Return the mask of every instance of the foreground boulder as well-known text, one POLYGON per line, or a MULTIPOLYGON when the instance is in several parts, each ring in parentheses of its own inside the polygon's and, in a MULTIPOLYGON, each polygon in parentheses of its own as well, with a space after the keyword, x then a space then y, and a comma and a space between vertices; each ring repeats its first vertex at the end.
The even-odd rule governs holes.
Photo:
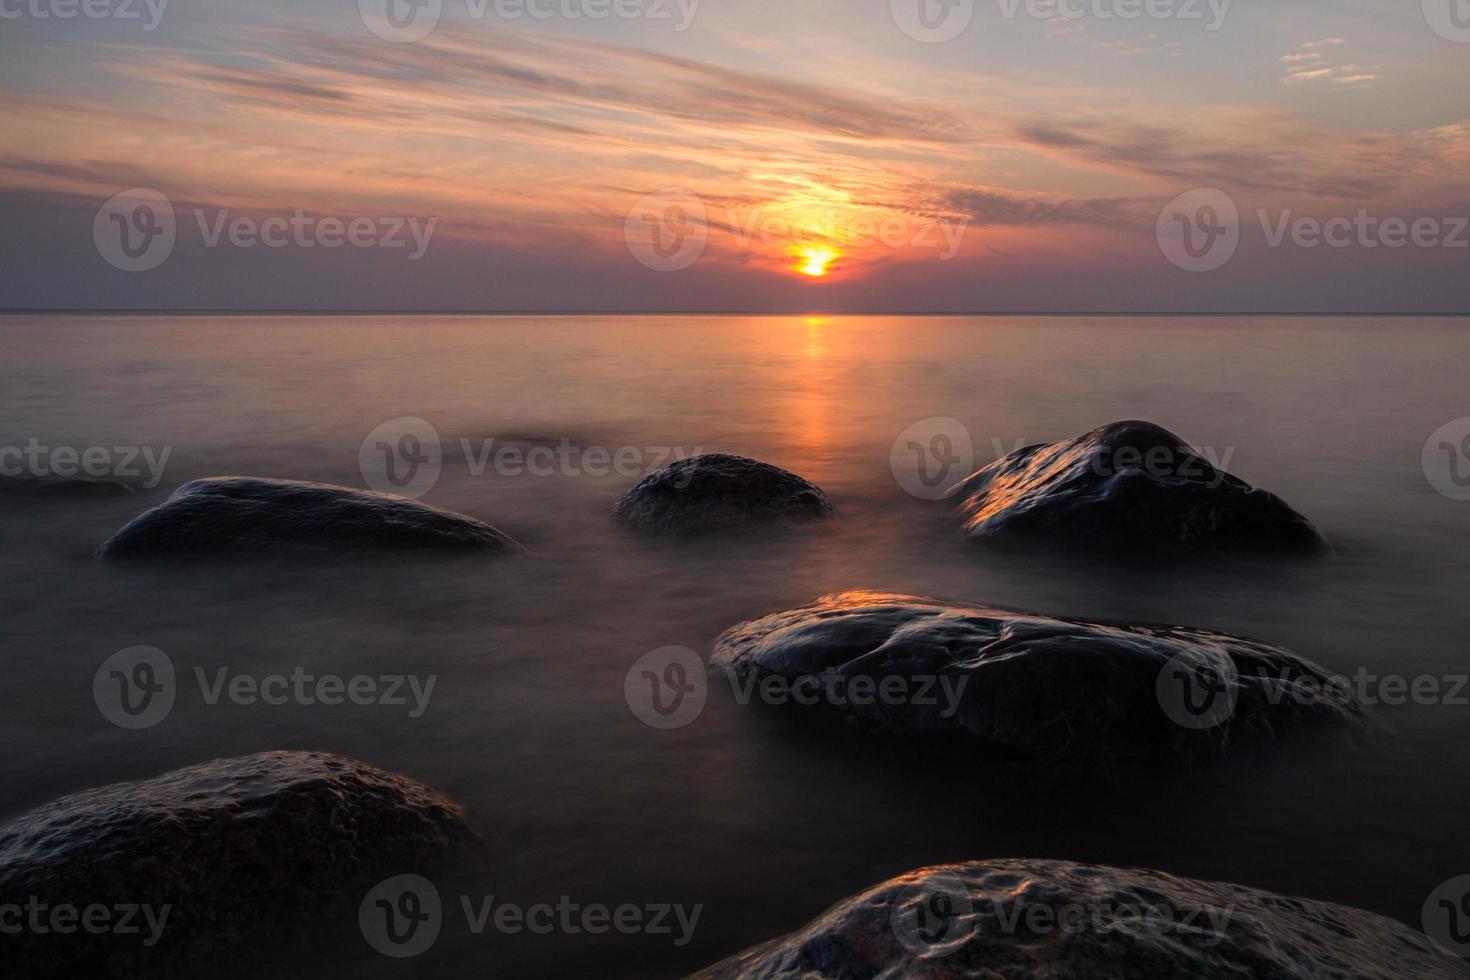
POLYGON ((132 520, 99 548, 99 557, 111 559, 143 557, 241 555, 276 555, 370 549, 427 550, 498 555, 521 553, 515 540, 482 521, 399 497, 316 483, 253 478, 227 477, 196 480, 178 489, 167 501, 132 520))
POLYGON ((871 726, 897 732, 964 732, 1032 761, 1088 766, 1218 757, 1235 740, 1273 734, 1305 723, 1356 719, 1361 713, 1346 684, 1317 665, 1281 649, 1231 635, 1181 627, 1104 625, 884 593, 852 592, 824 597, 809 605, 737 625, 717 639, 710 665, 763 699, 825 707, 871 726))
POLYGON ((343 902, 355 906, 364 888, 404 869, 427 870, 478 851, 478 840, 456 805, 429 788, 398 775, 337 756, 306 752, 270 752, 187 767, 149 780, 94 789, 57 800, 0 827, 0 903, 44 905, 43 924, 56 907, 107 908, 116 923, 129 905, 134 933, 75 931, 66 934, 29 928, 0 938, 7 962, 23 976, 166 976, 242 940, 254 950, 300 931, 308 920, 343 902))
POLYGON ((645 478, 622 497, 614 507, 613 518, 639 531, 678 534, 723 532, 755 525, 828 519, 837 514, 825 492, 804 479, 781 468, 749 458, 726 454, 708 454, 681 459, 645 478))
POLYGON ((959 501, 957 514, 968 537, 985 541, 1020 541, 1115 550, 1187 551, 1220 550, 1311 552, 1323 550, 1327 544, 1313 525, 1274 494, 1258 489, 1212 465, 1174 434, 1149 422, 1127 421, 1110 424, 1072 440, 1023 448, 983 468, 952 488, 946 496, 959 501))
POLYGON ((1036 860, 998 860, 924 869, 895 878, 836 906, 798 932, 744 952, 698 974, 694 980, 836 980, 971 977, 986 980, 1117 980, 1121 978, 1258 978, 1274 980, 1402 980, 1447 980, 1470 977, 1470 967, 1437 951, 1422 935, 1395 921, 1355 908, 1273 894, 1239 885, 1192 880, 1158 872, 1036 860))

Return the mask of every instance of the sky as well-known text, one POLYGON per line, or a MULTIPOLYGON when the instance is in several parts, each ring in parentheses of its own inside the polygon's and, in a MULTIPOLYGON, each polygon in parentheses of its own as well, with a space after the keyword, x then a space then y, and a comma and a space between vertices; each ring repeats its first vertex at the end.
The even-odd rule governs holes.
POLYGON ((1470 312, 1470 0, 488 0, 0 0, 0 268, 0 309, 971 312, 1470 312))

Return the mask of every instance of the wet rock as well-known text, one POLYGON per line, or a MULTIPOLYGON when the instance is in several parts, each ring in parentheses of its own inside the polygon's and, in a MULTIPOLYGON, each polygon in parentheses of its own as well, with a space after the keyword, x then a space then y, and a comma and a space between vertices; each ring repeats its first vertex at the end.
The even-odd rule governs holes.
POLYGON ((726 454, 708 454, 681 459, 645 478, 622 497, 613 508, 613 518, 639 531, 678 534, 723 532, 756 525, 828 519, 836 516, 835 508, 822 490, 804 479, 778 467, 749 458, 726 454))
POLYGON ((768 685, 775 695, 755 698, 827 708, 870 727, 905 733, 960 733, 975 736, 1024 761, 1084 768, 1218 758, 1234 741, 1265 737, 1308 723, 1357 720, 1362 714, 1345 680, 1283 649, 1227 634, 1181 627, 1090 623, 876 592, 847 592, 735 626, 717 639, 710 666, 738 685, 768 685))
POLYGON ((182 556, 197 557, 253 555, 266 556, 363 550, 418 550, 501 555, 519 554, 522 549, 511 537, 478 520, 400 497, 317 483, 238 477, 200 479, 180 487, 167 501, 134 519, 100 547, 98 556, 108 559, 182 556))
POLYGON ((149 780, 94 789, 56 800, 0 827, 0 903, 40 902, 47 907, 147 907, 131 916, 137 934, 38 931, 30 928, 0 938, 7 966, 24 976, 168 976, 240 942, 256 950, 299 933, 338 904, 355 907, 365 890, 389 874, 430 869, 479 853, 479 842, 457 805, 432 790, 404 777, 338 756, 308 752, 270 752, 190 766, 149 780))
POLYGON ((1258 978, 1262 980, 1401 980, 1447 980, 1470 977, 1470 966, 1440 953, 1423 936, 1400 923, 1366 911, 1314 900, 1286 897, 1239 885, 1193 880, 1158 872, 1039 860, 999 860, 923 869, 891 880, 839 904, 801 930, 735 956, 696 975, 692 980, 833 980, 971 977, 981 980, 1116 980, 1120 978, 1258 978))
POLYGON ((1115 552, 1228 550, 1307 553, 1323 550, 1327 544, 1315 527, 1276 495, 1254 487, 1214 466, 1174 434, 1149 422, 1127 421, 1110 424, 1072 440, 1027 447, 986 466, 951 488, 947 496, 958 501, 957 515, 968 537, 985 542, 1025 542, 1100 549, 1115 552))

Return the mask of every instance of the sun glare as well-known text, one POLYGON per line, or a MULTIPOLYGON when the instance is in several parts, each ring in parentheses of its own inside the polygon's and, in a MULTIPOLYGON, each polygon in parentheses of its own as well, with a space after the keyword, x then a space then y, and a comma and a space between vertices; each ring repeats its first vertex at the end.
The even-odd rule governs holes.
POLYGON ((809 247, 802 249, 800 256, 801 264, 798 269, 802 274, 813 277, 821 277, 827 275, 828 267, 838 256, 836 252, 829 248, 821 247, 809 247))

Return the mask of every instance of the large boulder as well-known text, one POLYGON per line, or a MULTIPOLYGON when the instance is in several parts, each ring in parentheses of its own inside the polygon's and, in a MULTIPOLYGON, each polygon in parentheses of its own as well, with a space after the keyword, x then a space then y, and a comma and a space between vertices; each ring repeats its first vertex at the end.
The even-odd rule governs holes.
POLYGON ((1071 440, 1023 448, 975 472, 948 491, 947 497, 958 500, 957 515, 967 536, 978 541, 1037 543, 1107 550, 1111 552, 1228 550, 1305 553, 1323 550, 1327 544, 1315 527, 1276 495, 1256 488, 1214 466, 1173 433, 1149 422, 1126 421, 1110 424, 1071 440))
POLYGON ((391 874, 431 869, 479 854, 480 843, 457 805, 429 788, 404 777, 338 756, 307 752, 270 752, 196 765, 141 782, 112 785, 59 799, 0 827, 0 904, 38 905, 46 931, 28 927, 0 938, 6 963, 23 976, 163 976, 188 970, 240 941, 257 950, 297 934, 332 908, 355 906, 367 888, 391 874), (62 934, 49 928, 56 907, 106 908, 116 923, 127 905, 134 933, 76 931, 62 934))
POLYGON ((717 639, 710 665, 757 698, 827 708, 866 725, 897 732, 966 733, 1029 761, 1088 766, 1194 760, 1218 756, 1236 740, 1269 735, 1306 723, 1357 719, 1361 712, 1344 680, 1283 649, 1227 634, 1182 627, 1091 623, 877 592, 847 592, 732 627, 717 639))
POLYGON ((735 956, 696 975, 695 980, 847 980, 968 977, 980 980, 1116 980, 1120 978, 1254 978, 1258 980, 1449 980, 1470 977, 1470 965, 1438 952, 1422 935, 1397 922, 1363 910, 1306 899, 1286 897, 1239 885, 1194 880, 1157 872, 1039 860, 997 860, 923 869, 891 880, 837 905, 799 931, 735 956))
POLYGON ((716 533, 760 525, 827 519, 837 515, 834 506, 823 491, 806 480, 779 467, 737 455, 707 454, 681 459, 650 475, 631 489, 614 505, 613 518, 638 531, 675 534, 716 533))
POLYGON ((396 496, 316 483, 240 477, 198 479, 179 488, 168 500, 131 521, 101 546, 98 556, 109 559, 148 557, 244 555, 276 556, 304 553, 330 553, 369 549, 423 550, 500 555, 521 553, 521 546, 507 535, 479 520, 396 496))

